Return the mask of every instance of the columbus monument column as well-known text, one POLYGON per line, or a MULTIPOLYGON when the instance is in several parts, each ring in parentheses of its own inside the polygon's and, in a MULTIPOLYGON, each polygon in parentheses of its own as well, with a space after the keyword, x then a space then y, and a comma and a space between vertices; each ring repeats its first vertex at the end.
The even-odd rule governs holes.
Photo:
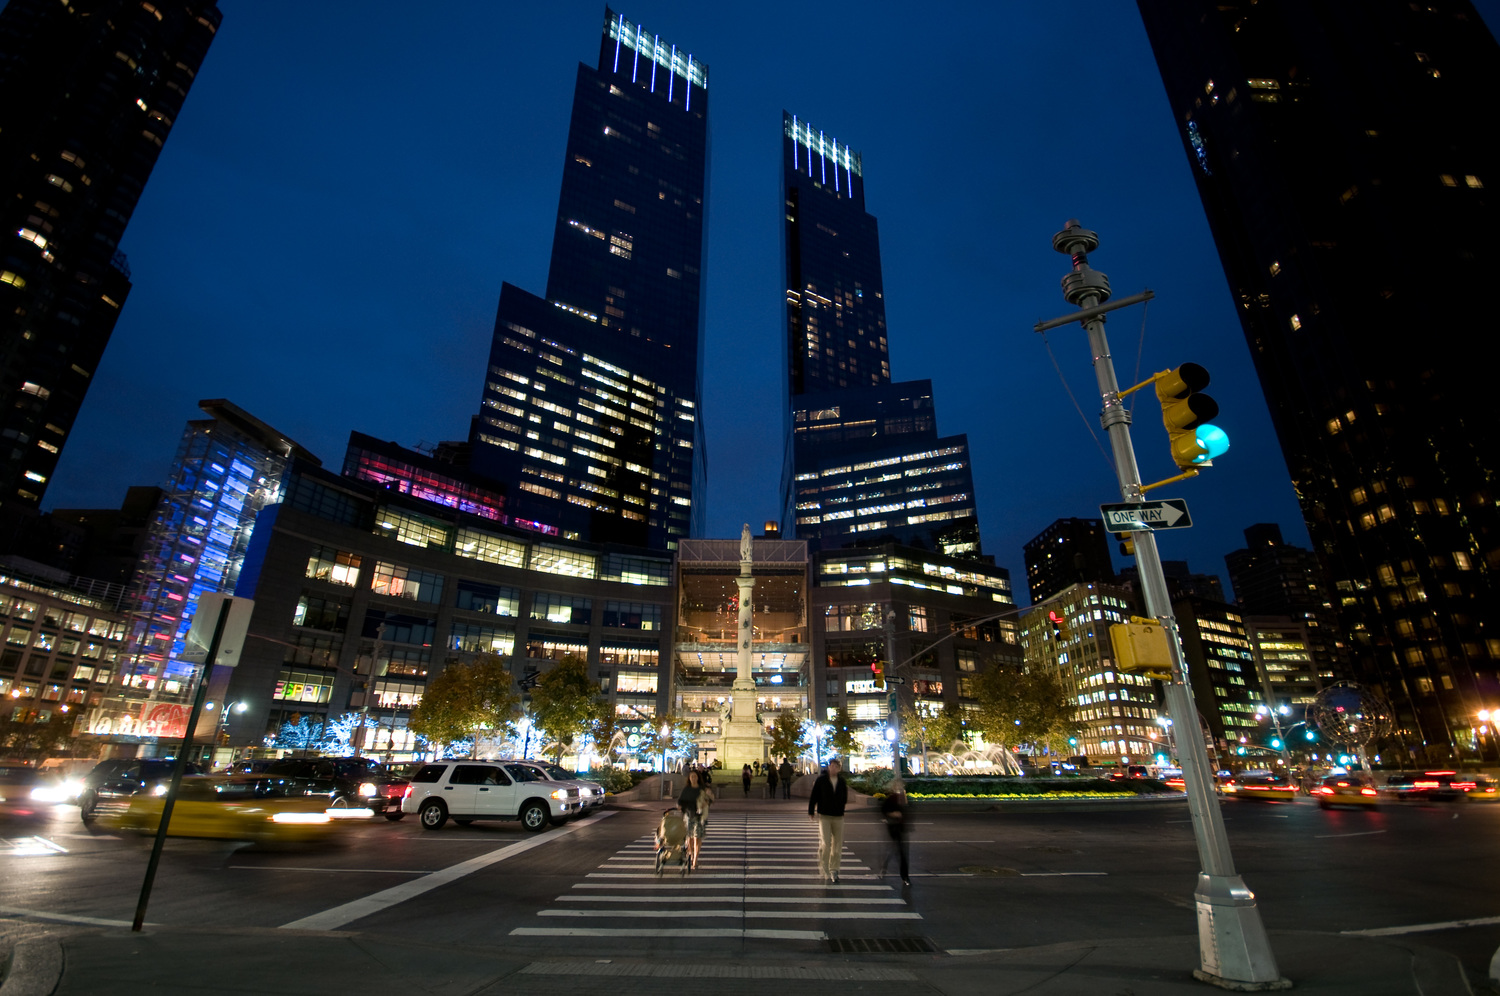
POLYGON ((732 686, 729 715, 722 727, 717 753, 726 772, 737 772, 745 764, 765 760, 767 753, 767 738, 756 716, 757 698, 752 673, 753 626, 752 622, 754 577, 752 571, 753 545, 749 524, 744 524, 740 542, 740 573, 736 581, 739 590, 736 675, 732 686))

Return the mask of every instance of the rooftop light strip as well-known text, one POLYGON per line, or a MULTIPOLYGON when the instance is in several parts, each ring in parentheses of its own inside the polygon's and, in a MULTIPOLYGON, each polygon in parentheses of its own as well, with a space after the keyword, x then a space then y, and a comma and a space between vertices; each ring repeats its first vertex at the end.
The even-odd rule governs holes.
POLYGON ((853 151, 847 143, 841 148, 835 140, 826 139, 823 132, 806 123, 796 115, 784 114, 784 135, 793 138, 794 169, 800 170, 801 156, 798 146, 806 147, 808 176, 814 176, 812 160, 815 154, 824 157, 823 177, 826 183, 826 157, 832 157, 836 170, 841 164, 845 171, 845 187, 852 195, 853 187, 853 176, 863 176, 861 154, 853 151))
MULTIPOLYGON (((618 72, 618 50, 621 45, 633 52, 632 82, 639 82, 639 59, 643 55, 652 62, 652 89, 655 84, 655 68, 658 64, 675 76, 680 76, 690 84, 687 100, 691 99, 691 84, 707 89, 707 67, 704 63, 696 61, 689 54, 685 66, 676 54, 676 45, 660 43, 659 35, 648 35, 641 25, 631 25, 622 15, 616 14, 608 22, 609 37, 616 43, 615 71, 618 72)), ((669 87, 669 95, 673 88, 669 87)))

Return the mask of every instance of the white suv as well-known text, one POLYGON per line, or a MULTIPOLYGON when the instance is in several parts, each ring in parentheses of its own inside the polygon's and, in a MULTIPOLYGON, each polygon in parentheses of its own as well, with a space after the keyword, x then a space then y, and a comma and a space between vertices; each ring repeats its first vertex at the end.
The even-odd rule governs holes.
POLYGON ((402 813, 417 813, 423 829, 439 830, 451 816, 459 825, 467 825, 476 820, 519 820, 527 831, 537 832, 577 814, 581 807, 578 787, 545 781, 534 767, 518 763, 450 760, 425 764, 414 774, 401 806, 402 813))
POLYGON ((542 771, 547 780, 570 785, 576 785, 579 789, 581 808, 585 812, 604 803, 606 792, 603 786, 597 783, 579 778, 576 774, 552 762, 543 760, 526 760, 525 763, 542 771))

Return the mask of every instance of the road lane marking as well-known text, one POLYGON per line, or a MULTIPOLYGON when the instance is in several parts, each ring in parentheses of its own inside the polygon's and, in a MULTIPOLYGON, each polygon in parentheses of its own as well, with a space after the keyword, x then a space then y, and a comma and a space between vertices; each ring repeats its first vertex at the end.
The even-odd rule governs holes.
POLYGON ((554 840, 561 839, 579 830, 595 826, 600 819, 615 815, 615 811, 605 811, 586 824, 573 824, 562 829, 510 845, 345 904, 282 925, 282 929, 333 930, 457 880, 491 865, 554 840))
POLYGON ((851 905, 904 904, 905 900, 898 896, 882 898, 811 896, 714 896, 668 895, 644 896, 629 895, 617 896, 562 895, 554 901, 569 902, 661 903, 720 902, 736 904, 751 903, 836 904, 851 905))
POLYGON ((1382 834, 1387 832, 1384 830, 1376 830, 1374 831, 1358 832, 1341 834, 1315 835, 1315 839, 1324 839, 1382 834))
POLYGON ((315 872, 423 875, 433 873, 433 869, 410 870, 369 868, 332 868, 288 866, 229 865, 229 869, 277 872, 315 872))
POLYGON ((539 911, 538 916, 584 918, 592 917, 629 918, 697 918, 799 919, 920 920, 922 915, 914 912, 856 911, 764 911, 733 909, 711 910, 616 910, 546 909, 539 911))
POLYGON ((1413 925, 1359 930, 1345 930, 1340 933, 1348 935, 1374 937, 1379 936, 1392 936, 1405 934, 1429 932, 1500 924, 1500 915, 1470 919, 1413 925))
POLYGON ((1095 876, 1107 876, 1108 873, 1100 871, 1086 871, 1076 872, 1047 872, 1021 873, 1019 877, 1072 877, 1095 876))
POLYGON ((50 920, 71 923, 101 926, 122 927, 131 925, 131 921, 107 919, 67 914, 52 913, 19 908, 0 907, 0 914, 36 919, 50 920))
MULTIPOLYGON (((824 931, 756 928, 747 929, 731 928, 678 928, 672 930, 671 937, 717 938, 724 937, 783 940, 826 940, 828 935, 824 931)), ((600 937, 661 937, 661 930, 652 928, 532 927, 517 927, 510 932, 510 936, 577 936, 600 937)))
MULTIPOLYGON (((670 889, 675 890, 690 889, 707 890, 724 888, 718 884, 661 879, 657 884, 649 883, 623 883, 589 882, 575 883, 571 888, 578 889, 632 889, 641 890, 670 889)), ((798 886, 792 883, 782 884, 754 884, 746 883, 740 888, 766 890, 792 888, 871 891, 893 892, 892 886, 876 885, 846 885, 842 884, 798 886)), ((733 878, 733 876, 720 876, 724 878, 733 878)))

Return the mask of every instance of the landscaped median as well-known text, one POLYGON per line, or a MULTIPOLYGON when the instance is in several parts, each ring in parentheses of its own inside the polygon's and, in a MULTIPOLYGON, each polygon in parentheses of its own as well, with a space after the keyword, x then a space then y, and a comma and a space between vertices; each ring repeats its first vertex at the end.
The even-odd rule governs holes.
MULTIPOLYGON (((981 808, 1003 804, 1061 803, 1066 804, 1089 802, 1108 803, 1173 801, 1184 798, 1182 793, 1154 779, 1111 780, 1106 778, 1025 776, 917 776, 904 779, 908 797, 912 802, 951 805, 966 809, 981 808)), ((882 771, 851 779, 853 786, 878 800, 886 794, 890 780, 890 772, 882 771)))

